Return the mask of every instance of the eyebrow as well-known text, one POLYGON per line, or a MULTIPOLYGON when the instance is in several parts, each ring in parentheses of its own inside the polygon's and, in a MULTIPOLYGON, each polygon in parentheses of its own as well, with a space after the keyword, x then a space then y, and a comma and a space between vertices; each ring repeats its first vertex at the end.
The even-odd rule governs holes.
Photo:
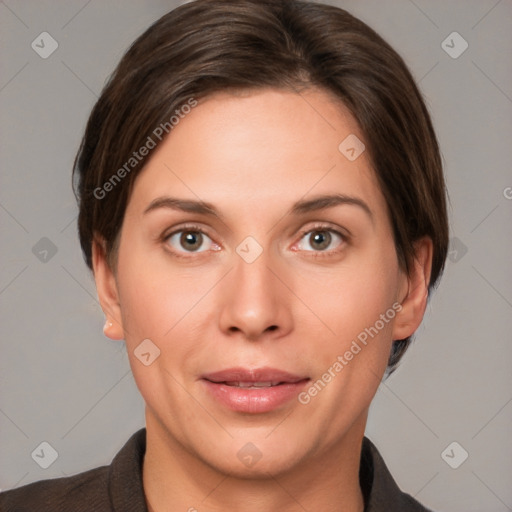
MULTIPOLYGON (((369 216, 372 222, 374 217, 372 211, 365 201, 357 197, 340 194, 332 194, 330 195, 323 195, 307 200, 298 200, 292 207, 287 214, 296 215, 301 215, 330 208, 341 205, 350 205, 359 207, 369 216)), ((152 201, 144 211, 144 215, 159 208, 167 208, 186 212, 212 216, 217 218, 223 221, 223 217, 217 209, 210 203, 199 200, 188 200, 166 196, 159 197, 152 201)))
POLYGON ((159 197, 152 201, 143 213, 146 214, 157 209, 164 208, 172 209, 186 212, 213 216, 222 219, 222 215, 216 210, 214 206, 210 203, 198 200, 190 200, 180 199, 166 196, 164 197, 159 197))
POLYGON ((357 206, 363 210, 370 218, 373 222, 373 213, 368 204, 358 197, 343 195, 345 194, 332 194, 330 195, 324 195, 313 198, 309 200, 301 200, 294 204, 290 211, 291 214, 299 215, 334 207, 341 205, 350 205, 357 206))

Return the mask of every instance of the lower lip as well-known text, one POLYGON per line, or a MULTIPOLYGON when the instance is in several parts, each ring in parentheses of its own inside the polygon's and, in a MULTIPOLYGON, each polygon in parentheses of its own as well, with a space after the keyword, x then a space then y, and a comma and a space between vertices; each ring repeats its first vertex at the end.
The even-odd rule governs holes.
POLYGON ((223 383, 214 383, 207 380, 203 380, 209 393, 217 400, 230 409, 234 411, 253 414, 269 412, 274 410, 293 399, 301 392, 308 380, 308 378, 295 383, 282 384, 275 386, 260 388, 244 388, 227 385, 223 383))

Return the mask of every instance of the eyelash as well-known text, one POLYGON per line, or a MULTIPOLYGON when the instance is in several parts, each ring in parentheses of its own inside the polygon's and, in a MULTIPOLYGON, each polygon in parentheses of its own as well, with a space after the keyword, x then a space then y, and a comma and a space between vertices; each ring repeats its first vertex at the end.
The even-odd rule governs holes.
MULTIPOLYGON (((172 236, 179 233, 188 232, 200 233, 203 235, 205 235, 213 241, 212 239, 205 230, 197 225, 191 224, 187 225, 181 226, 177 229, 173 230, 173 231, 162 236, 162 242, 167 243, 172 236)), ((202 251, 198 253, 190 252, 180 252, 175 250, 171 248, 172 255, 178 258, 190 259, 190 257, 198 256, 204 254, 202 253, 208 251, 202 251)))
POLYGON ((328 232, 337 236, 341 239, 340 245, 337 249, 324 251, 305 251, 309 253, 309 257, 318 258, 326 258, 335 256, 339 254, 343 249, 346 244, 349 240, 349 237, 346 235, 326 224, 317 223, 313 226, 300 231, 299 243, 303 239, 305 235, 310 234, 317 232, 328 232))
MULTIPOLYGON (((314 226, 301 230, 299 235, 299 241, 294 244, 295 245, 301 241, 306 235, 316 232, 328 232, 337 236, 341 239, 340 245, 343 246, 334 250, 322 251, 303 251, 311 254, 307 257, 320 258, 330 257, 336 255, 343 250, 344 245, 349 241, 349 237, 328 225, 324 224, 315 224, 314 226)), ((169 233, 163 234, 161 241, 168 244, 169 239, 174 235, 185 232, 196 232, 206 236, 215 243, 205 230, 197 225, 192 224, 182 226, 169 233)), ((183 258, 188 258, 196 256, 209 251, 202 251, 198 253, 190 252, 186 252, 184 253, 170 249, 174 257, 183 258)))

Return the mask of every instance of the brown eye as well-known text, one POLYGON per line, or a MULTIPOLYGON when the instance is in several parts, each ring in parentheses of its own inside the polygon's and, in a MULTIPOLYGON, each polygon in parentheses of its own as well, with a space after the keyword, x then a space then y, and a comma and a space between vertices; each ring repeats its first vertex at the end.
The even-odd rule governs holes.
POLYGON ((180 244, 184 249, 192 251, 197 251, 201 246, 203 242, 203 238, 202 233, 196 232, 183 232, 180 237, 180 244))
POLYGON ((217 246, 213 242, 210 237, 201 231, 199 230, 183 229, 173 233, 166 237, 166 243, 170 245, 175 252, 184 253, 191 253, 195 252, 198 253, 210 250, 217 250, 217 246))
POLYGON ((333 252, 345 241, 345 237, 333 229, 315 229, 304 233, 298 245, 298 248, 303 251, 310 252, 324 252, 328 253, 333 252))
POLYGON ((326 231, 315 231, 309 234, 309 239, 310 245, 317 250, 325 250, 330 245, 332 238, 330 232, 326 231))

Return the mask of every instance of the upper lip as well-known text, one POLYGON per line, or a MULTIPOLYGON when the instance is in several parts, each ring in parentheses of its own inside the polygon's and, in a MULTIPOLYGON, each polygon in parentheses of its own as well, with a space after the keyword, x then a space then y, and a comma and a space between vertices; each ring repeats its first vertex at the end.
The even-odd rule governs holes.
POLYGON ((308 379, 308 377, 293 374, 282 370, 266 367, 251 369, 239 367, 222 370, 202 375, 201 378, 214 383, 233 382, 255 383, 270 382, 273 384, 286 383, 296 383, 308 379))

